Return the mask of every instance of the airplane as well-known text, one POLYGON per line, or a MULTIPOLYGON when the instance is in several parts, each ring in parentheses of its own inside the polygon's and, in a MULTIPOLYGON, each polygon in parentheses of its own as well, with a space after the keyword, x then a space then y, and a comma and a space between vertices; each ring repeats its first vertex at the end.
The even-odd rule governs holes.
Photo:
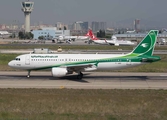
POLYGON ((7 31, 0 31, 0 37, 2 38, 6 38, 12 35, 12 33, 10 33, 7 31))
POLYGON ((105 41, 107 40, 102 40, 97 38, 93 33, 92 30, 89 30, 88 34, 89 32, 88 36, 90 37, 89 44, 93 42, 93 43, 98 44, 106 45, 109 44, 105 41))
POLYGON ((111 40, 105 40, 107 39, 102 40, 97 38, 93 33, 90 29, 90 31, 89 35, 91 39, 90 42, 93 42, 97 44, 108 45, 106 44, 118 46, 121 45, 135 45, 135 43, 130 41, 124 40, 117 40, 117 37, 116 36, 112 36, 111 40))
POLYGON ((78 79, 82 79, 83 77, 83 73, 81 73, 85 71, 104 70, 115 70, 128 68, 137 66, 158 61, 161 59, 159 56, 153 56, 153 53, 156 41, 157 40, 158 30, 151 30, 141 42, 137 45, 135 49, 131 52, 127 54, 52 54, 54 53, 46 54, 41 54, 33 53, 20 55, 18 56, 13 60, 8 63, 9 66, 16 69, 27 70, 28 72, 27 78, 28 77, 30 77, 30 72, 34 70, 52 69, 51 70, 52 76, 55 77, 62 77, 67 75, 68 74, 78 73, 77 77, 78 79))
POLYGON ((11 35, 13 33, 9 33, 8 31, 0 31, 0 35, 11 35))
POLYGON ((89 30, 85 36, 69 36, 61 35, 56 38, 58 41, 67 40, 71 39, 72 40, 74 41, 78 39, 81 40, 85 40, 89 39, 89 30))
POLYGON ((60 35, 62 36, 59 36, 56 38, 60 41, 64 40, 73 39, 73 40, 76 39, 76 36, 70 36, 60 35))
POLYGON ((157 43, 160 45, 165 45, 166 43, 166 39, 164 38, 160 38, 159 42, 157 43))
POLYGON ((135 30, 131 31, 125 31, 128 33, 135 33, 137 31, 135 30))
POLYGON ((135 43, 127 40, 118 40, 116 36, 113 35, 111 40, 106 40, 106 43, 110 44, 108 45, 113 45, 117 46, 124 45, 125 46, 126 45, 130 46, 128 45, 135 45, 135 43))

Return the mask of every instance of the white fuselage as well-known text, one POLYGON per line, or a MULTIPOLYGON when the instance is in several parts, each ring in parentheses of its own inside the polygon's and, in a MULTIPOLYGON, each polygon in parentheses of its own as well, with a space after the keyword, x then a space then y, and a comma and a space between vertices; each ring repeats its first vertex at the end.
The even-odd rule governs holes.
POLYGON ((107 45, 108 43, 107 44, 105 40, 93 40, 94 43, 97 44, 107 45))
POLYGON ((58 39, 61 40, 74 39, 84 40, 89 39, 89 36, 59 36, 58 39))
POLYGON ((23 54, 25 55, 21 55, 16 58, 18 60, 13 60, 8 63, 9 66, 17 69, 32 70, 39 69, 52 68, 52 66, 55 67, 53 66, 63 67, 63 63, 64 64, 67 64, 65 66, 76 65, 93 64, 97 61, 98 65, 97 64, 96 69, 91 69, 94 70, 114 70, 119 69, 126 68, 139 65, 144 63, 138 62, 130 62, 132 61, 127 59, 127 61, 125 62, 120 62, 122 61, 118 59, 118 60, 114 62, 110 62, 109 59, 111 59, 113 57, 120 57, 125 55, 123 54, 118 55, 104 54, 23 54), (106 59, 108 59, 108 61, 102 62, 100 60, 105 58, 106 59), (90 61, 95 61, 95 62, 88 62, 90 61), (81 63, 78 63, 79 62, 81 63))
POLYGON ((130 45, 134 45, 136 44, 130 41, 124 40, 126 41, 122 40, 92 40, 93 42, 97 44, 108 45, 108 44, 117 46, 121 45, 119 46, 123 45, 127 45, 126 46, 130 45))
POLYGON ((81 40, 85 40, 89 39, 89 36, 77 36, 77 39, 81 40))
POLYGON ((107 43, 113 45, 117 46, 122 45, 134 45, 136 44, 130 41, 124 40, 107 40, 107 43))

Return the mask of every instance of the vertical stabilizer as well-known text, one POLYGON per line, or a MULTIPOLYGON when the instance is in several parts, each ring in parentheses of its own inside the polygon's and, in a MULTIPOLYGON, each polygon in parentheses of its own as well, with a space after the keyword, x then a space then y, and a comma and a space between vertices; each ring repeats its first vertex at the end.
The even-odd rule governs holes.
POLYGON ((99 40, 93 33, 91 29, 89 34, 91 39, 94 40, 99 40))
POLYGON ((89 36, 90 38, 91 34, 91 31, 90 28, 85 36, 89 36))
POLYGON ((151 30, 146 36, 138 45, 132 52, 134 54, 145 55, 152 56, 156 42, 158 33, 158 30, 151 30))

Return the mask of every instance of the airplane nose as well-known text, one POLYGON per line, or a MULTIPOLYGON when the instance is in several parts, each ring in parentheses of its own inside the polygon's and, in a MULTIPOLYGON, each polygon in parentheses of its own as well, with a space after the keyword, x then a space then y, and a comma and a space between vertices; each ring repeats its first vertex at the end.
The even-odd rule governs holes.
POLYGON ((8 66, 12 67, 12 62, 11 60, 8 64, 8 66))

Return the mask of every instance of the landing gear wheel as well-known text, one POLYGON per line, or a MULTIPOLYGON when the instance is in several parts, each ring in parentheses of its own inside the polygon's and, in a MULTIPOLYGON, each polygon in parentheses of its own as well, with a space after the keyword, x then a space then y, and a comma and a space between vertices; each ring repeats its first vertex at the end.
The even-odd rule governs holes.
POLYGON ((80 72, 77 77, 77 79, 81 80, 83 78, 83 74, 84 73, 80 72))
POLYGON ((29 69, 27 77, 28 79, 30 77, 30 73, 31 71, 29 69))

